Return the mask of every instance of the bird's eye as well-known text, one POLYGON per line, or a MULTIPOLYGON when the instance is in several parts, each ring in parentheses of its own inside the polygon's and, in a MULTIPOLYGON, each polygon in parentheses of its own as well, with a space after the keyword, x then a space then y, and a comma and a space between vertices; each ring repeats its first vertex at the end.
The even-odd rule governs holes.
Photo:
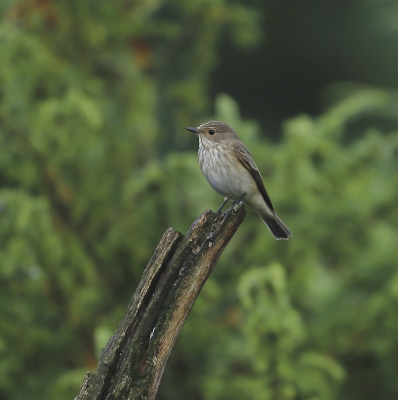
POLYGON ((215 134, 215 130, 213 129, 211 129, 207 132, 211 135, 215 134))

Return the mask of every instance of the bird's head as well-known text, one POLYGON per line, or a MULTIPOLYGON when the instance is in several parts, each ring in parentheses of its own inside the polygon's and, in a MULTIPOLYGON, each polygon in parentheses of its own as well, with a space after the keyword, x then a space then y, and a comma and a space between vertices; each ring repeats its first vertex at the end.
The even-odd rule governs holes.
POLYGON ((200 140, 205 142, 209 141, 214 143, 218 143, 224 140, 229 139, 237 139, 237 136, 233 129, 228 125, 220 121, 210 121, 204 123, 197 127, 187 127, 186 129, 199 135, 200 140))

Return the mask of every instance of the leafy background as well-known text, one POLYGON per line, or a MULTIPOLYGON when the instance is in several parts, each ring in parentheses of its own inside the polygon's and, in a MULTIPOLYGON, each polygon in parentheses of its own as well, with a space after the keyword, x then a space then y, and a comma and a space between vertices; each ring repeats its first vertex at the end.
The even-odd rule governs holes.
POLYGON ((216 118, 231 124, 253 153, 278 212, 295 234, 289 242, 275 242, 257 216, 249 211, 244 223, 224 253, 193 308, 170 359, 158 399, 365 400, 398 398, 398 275, 397 271, 398 203, 398 4, 397 0, 314 1, 147 0, 3 0, 0 5, 0 399, 71 399, 76 395, 86 371, 95 370, 100 351, 115 330, 151 254, 168 225, 185 232, 204 208, 216 209, 222 200, 206 183, 196 162, 197 138, 183 128, 216 118))

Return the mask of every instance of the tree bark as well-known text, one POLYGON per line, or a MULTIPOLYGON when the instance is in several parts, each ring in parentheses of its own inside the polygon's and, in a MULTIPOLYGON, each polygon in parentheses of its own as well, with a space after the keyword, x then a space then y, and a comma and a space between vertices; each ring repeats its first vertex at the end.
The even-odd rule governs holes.
POLYGON ((207 209, 193 224, 185 237, 171 227, 166 231, 144 271, 142 279, 129 305, 125 315, 115 333, 102 351, 97 371, 93 373, 87 373, 79 392, 75 400, 116 400, 155 399, 168 358, 190 310, 208 277, 216 264, 222 252, 240 225, 246 215, 243 203, 236 203, 220 216, 207 209))

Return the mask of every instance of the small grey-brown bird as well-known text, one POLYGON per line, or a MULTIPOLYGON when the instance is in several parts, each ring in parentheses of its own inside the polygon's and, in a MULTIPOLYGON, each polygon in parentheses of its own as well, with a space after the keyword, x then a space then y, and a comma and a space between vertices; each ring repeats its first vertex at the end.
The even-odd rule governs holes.
POLYGON ((197 134, 199 138, 198 160, 203 174, 214 190, 224 197, 224 201, 216 213, 220 213, 227 202, 231 198, 237 201, 242 201, 247 204, 257 213, 267 226, 275 239, 288 239, 293 235, 289 229, 276 214, 268 194, 264 186, 261 175, 250 153, 230 126, 220 121, 209 121, 197 127, 187 127, 186 129, 197 134))

